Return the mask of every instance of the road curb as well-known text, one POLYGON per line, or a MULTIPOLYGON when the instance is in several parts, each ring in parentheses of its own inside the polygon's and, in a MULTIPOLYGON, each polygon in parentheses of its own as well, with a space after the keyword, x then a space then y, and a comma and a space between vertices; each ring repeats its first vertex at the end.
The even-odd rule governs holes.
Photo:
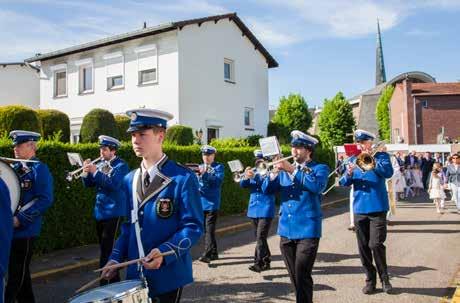
MULTIPOLYGON (((45 278, 52 275, 61 274, 70 271, 87 267, 91 267, 99 265, 99 259, 94 258, 86 261, 83 261, 57 268, 50 269, 41 271, 31 274, 31 279, 40 279, 45 278)), ((251 222, 247 222, 238 224, 224 227, 223 227, 216 230, 216 235, 221 236, 246 230, 253 226, 251 222)), ((348 200, 348 198, 342 198, 323 204, 321 208, 326 208, 330 207, 335 204, 348 200)))

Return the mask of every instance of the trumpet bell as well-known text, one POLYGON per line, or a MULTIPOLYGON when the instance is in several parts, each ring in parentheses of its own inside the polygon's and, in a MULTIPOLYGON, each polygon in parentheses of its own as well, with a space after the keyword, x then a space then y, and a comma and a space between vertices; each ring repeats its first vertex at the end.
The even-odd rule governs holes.
POLYGON ((238 183, 242 180, 243 176, 243 174, 241 173, 235 172, 233 175, 233 181, 237 183, 238 183))

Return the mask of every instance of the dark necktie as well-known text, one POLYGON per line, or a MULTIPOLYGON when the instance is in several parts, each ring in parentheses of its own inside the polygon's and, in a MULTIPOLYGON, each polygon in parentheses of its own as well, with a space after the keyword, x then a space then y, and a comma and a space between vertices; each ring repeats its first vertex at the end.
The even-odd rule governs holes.
POLYGON ((150 176, 148 172, 146 172, 144 176, 144 193, 145 193, 150 184, 150 176))

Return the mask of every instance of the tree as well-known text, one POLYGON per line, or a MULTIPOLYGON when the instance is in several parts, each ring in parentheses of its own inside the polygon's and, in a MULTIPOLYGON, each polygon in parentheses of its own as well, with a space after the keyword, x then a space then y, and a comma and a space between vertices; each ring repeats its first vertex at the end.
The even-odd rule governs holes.
POLYGON ((8 134, 13 130, 24 130, 37 132, 42 134, 42 129, 41 122, 37 113, 32 109, 24 106, 18 105, 9 105, 0 107, 0 135, 8 134))
POLYGON ((318 126, 319 128, 319 135, 324 146, 329 148, 349 142, 353 139, 347 135, 352 133, 356 124, 353 116, 352 107, 349 102, 347 102, 342 92, 338 92, 332 100, 325 99, 324 102, 323 108, 319 116, 318 126))
POLYGON ((391 132, 390 127, 390 114, 389 103, 393 94, 394 90, 394 86, 390 85, 391 86, 386 86, 383 90, 381 95, 378 101, 376 109, 376 117, 378 125, 379 137, 383 140, 390 140, 390 136, 391 132))
POLYGON ((46 139, 50 139, 56 136, 60 131, 60 139, 58 135, 58 141, 65 142, 70 142, 70 120, 66 114, 57 110, 48 109, 44 110, 36 110, 42 125, 42 137, 46 139))
POLYGON ((295 130, 299 130, 306 133, 311 126, 312 122, 312 116, 308 109, 308 106, 304 98, 299 94, 290 94, 287 98, 283 96, 280 100, 278 108, 272 121, 277 125, 287 128, 290 131, 295 130))
POLYGON ((127 133, 130 123, 130 118, 125 115, 115 115, 115 121, 117 125, 118 133, 118 140, 123 141, 131 141, 131 134, 127 133))
POLYGON ((168 128, 166 132, 165 141, 176 145, 184 145, 182 146, 192 145, 194 140, 193 133, 193 129, 190 127, 176 124, 168 128))
POLYGON ((92 109, 83 119, 83 120, 80 132, 81 140, 82 143, 94 142, 98 142, 99 135, 106 135, 118 138, 118 130, 116 122, 114 117, 112 113, 106 110, 102 109, 92 109))

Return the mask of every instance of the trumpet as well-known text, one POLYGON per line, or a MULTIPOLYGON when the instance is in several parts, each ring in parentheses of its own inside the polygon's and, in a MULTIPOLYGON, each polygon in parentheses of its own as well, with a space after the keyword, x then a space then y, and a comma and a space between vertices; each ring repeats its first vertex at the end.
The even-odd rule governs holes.
POLYGON ((257 173, 258 173, 263 176, 265 176, 271 171, 270 168, 275 165, 281 162, 286 161, 294 157, 294 156, 290 155, 292 156, 285 157, 268 163, 264 162, 257 164, 256 169, 257 173))
MULTIPOLYGON (((234 172, 233 174, 233 178, 234 182, 238 183, 244 178, 246 178, 246 171, 242 171, 244 172, 234 172)), ((251 168, 250 171, 254 171, 252 172, 257 173, 257 168, 255 167, 253 168, 251 168)))
MULTIPOLYGON (((85 176, 87 174, 83 170, 85 166, 84 164, 83 166, 71 172, 68 172, 66 178, 66 180, 70 182, 74 180, 78 179, 85 176)), ((98 162, 103 160, 103 158, 102 156, 90 162, 89 164, 95 164, 98 162)))

